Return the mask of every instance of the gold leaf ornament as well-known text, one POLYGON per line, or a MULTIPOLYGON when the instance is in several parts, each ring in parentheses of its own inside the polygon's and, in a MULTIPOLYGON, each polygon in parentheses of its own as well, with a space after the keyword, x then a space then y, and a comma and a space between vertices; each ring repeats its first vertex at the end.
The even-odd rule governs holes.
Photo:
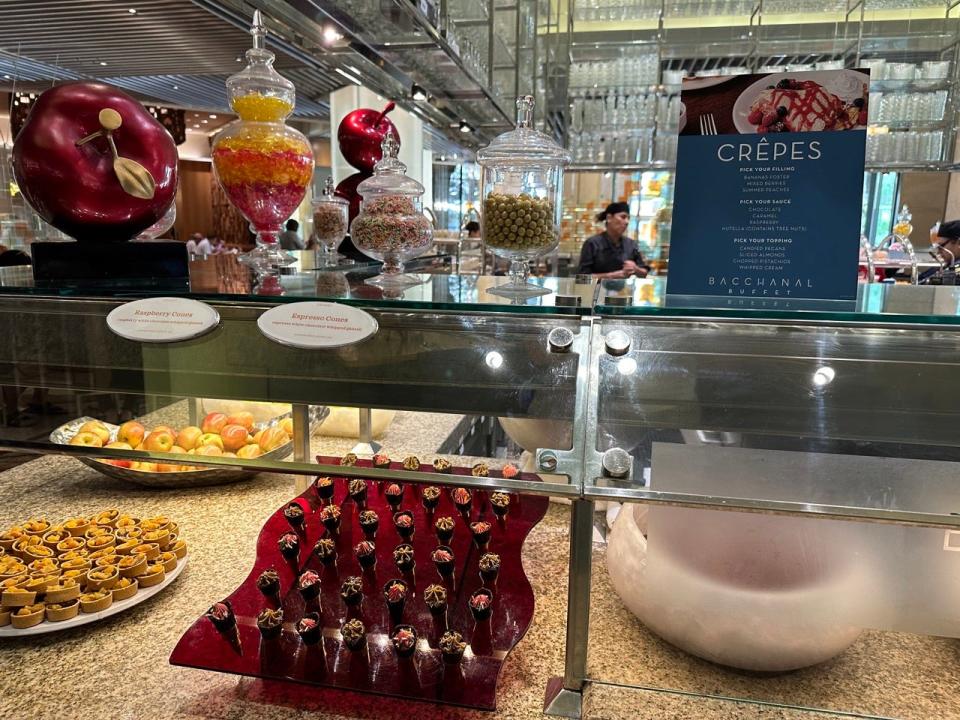
POLYGON ((124 191, 130 195, 142 199, 153 199, 156 189, 156 183, 149 171, 139 163, 128 158, 116 157, 114 161, 114 171, 124 191))

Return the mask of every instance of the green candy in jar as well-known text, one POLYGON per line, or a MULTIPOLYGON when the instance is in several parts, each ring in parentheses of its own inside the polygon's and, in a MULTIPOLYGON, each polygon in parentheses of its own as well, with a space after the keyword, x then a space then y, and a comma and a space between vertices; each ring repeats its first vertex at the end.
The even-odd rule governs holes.
POLYGON ((537 249, 552 244, 555 238, 555 229, 551 220, 554 213, 553 202, 547 198, 539 199, 526 194, 514 195, 492 193, 484 200, 485 235, 486 241, 491 247, 517 251, 537 249))

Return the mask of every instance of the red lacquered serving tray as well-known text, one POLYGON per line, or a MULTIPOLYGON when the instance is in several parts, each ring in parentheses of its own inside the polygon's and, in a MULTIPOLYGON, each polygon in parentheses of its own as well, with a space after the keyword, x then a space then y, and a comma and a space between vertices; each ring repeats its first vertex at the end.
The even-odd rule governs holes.
MULTIPOLYGON (((341 505, 342 519, 339 535, 330 535, 318 517, 322 504, 313 487, 297 498, 307 512, 300 538, 300 556, 295 563, 282 558, 277 545, 278 538, 291 529, 280 508, 269 518, 259 536, 255 566, 241 586, 228 598, 237 617, 239 649, 206 618, 200 617, 179 641, 169 660, 175 665, 492 710, 496 709, 496 687, 505 657, 523 637, 533 618, 534 596, 521 564, 521 547, 531 529, 546 515, 548 497, 511 495, 510 511, 503 522, 494 517, 486 491, 474 490, 470 521, 483 519, 493 526, 488 551, 501 555, 501 568, 497 581, 489 587, 495 595, 491 620, 475 623, 466 602, 472 592, 483 585, 477 566, 481 552, 475 546, 467 522, 450 499, 451 486, 442 486, 439 507, 429 514, 422 504, 419 485, 405 484, 401 509, 414 512, 416 530, 410 543, 414 546, 416 565, 413 575, 398 572, 391 551, 402 541, 392 523, 393 512, 383 493, 386 484, 368 480, 366 508, 376 510, 381 519, 376 537, 377 561, 375 570, 362 571, 353 553, 353 546, 364 539, 355 502, 347 496, 347 478, 336 478, 333 502, 341 505), (397 658, 389 638, 392 623, 381 591, 385 583, 394 578, 404 579, 414 591, 407 599, 402 622, 416 627, 420 640, 413 659, 397 658), (448 591, 447 628, 461 632, 469 646, 460 664, 443 664, 437 645, 444 623, 433 619, 423 600, 423 590, 431 583, 444 583, 448 591), (284 626, 277 640, 262 641, 255 619, 264 607, 274 607, 255 586, 261 571, 273 567, 280 575, 284 626), (432 520, 444 514, 455 518, 456 526, 450 545, 456 560, 454 582, 443 582, 429 555, 438 544, 432 520), (343 645, 339 629, 344 620, 357 617, 366 625, 368 653, 353 653, 343 645), (320 612, 324 640, 316 646, 303 645, 294 626, 306 610, 320 612), (323 578, 319 611, 313 602, 308 608, 295 585, 298 574, 308 568, 316 570, 323 578), (364 598, 360 608, 347 608, 338 593, 342 579, 357 574, 364 579, 364 598), (324 567, 311 553, 314 542, 327 535, 337 541, 338 564, 324 567)), ((453 468, 454 475, 471 475, 468 468, 453 468)), ((317 458, 323 464, 338 464, 338 458, 317 458)), ((522 474, 521 480, 540 481, 537 475, 522 474)), ((360 460, 356 465, 370 468, 370 461, 360 460)))

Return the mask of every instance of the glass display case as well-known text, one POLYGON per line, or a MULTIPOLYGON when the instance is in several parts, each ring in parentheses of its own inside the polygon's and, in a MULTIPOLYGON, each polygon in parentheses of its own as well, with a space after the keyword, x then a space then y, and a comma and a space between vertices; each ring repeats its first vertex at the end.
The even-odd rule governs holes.
MULTIPOLYGON (((273 301, 215 292, 193 293, 219 313, 219 327, 204 336, 178 343, 136 343, 111 333, 104 317, 129 297, 61 297, 8 275, 0 294, 0 379, 3 385, 77 394, 77 416, 88 414, 87 398, 102 397, 121 411, 110 423, 132 416, 177 427, 202 424, 207 412, 236 412, 237 403, 259 402, 256 428, 290 416, 289 452, 246 457, 193 455, 191 464, 263 475, 311 499, 310 479, 324 474, 405 484, 410 488, 462 486, 475 493, 503 490, 519 498, 563 497, 572 502, 559 529, 569 576, 553 573, 536 588, 540 624, 565 614, 563 675, 548 683, 546 713, 571 717, 635 717, 683 702, 689 716, 712 717, 696 703, 719 705, 716 717, 740 717, 768 706, 908 718, 948 717, 960 708, 954 689, 960 524, 955 472, 958 457, 951 386, 960 349, 960 293, 949 287, 861 286, 857 309, 848 313, 777 312, 765 309, 677 310, 662 306, 662 283, 658 280, 582 285, 553 279, 555 294, 511 303, 483 292, 495 278, 436 276, 394 298, 364 297, 362 279, 344 280, 346 291, 327 294, 314 282, 273 301), (257 319, 268 309, 298 300, 339 302, 365 310, 376 320, 379 330, 362 343, 325 351, 278 345, 258 332, 257 319), (394 413, 421 465, 404 467, 393 444, 391 465, 372 465, 384 413, 394 413), (346 408, 357 425, 337 441, 331 442, 326 409, 346 408), (439 454, 468 471, 445 476, 428 465, 439 454), (358 465, 338 464, 351 449, 361 457, 358 465), (489 465, 490 475, 468 473, 477 461, 489 465), (510 440, 490 444, 492 424, 510 440), (522 471, 511 477, 499 471, 509 464, 522 471)), ((0 445, 8 451, 160 465, 184 461, 172 453, 60 444, 2 427, 0 445)), ((263 492, 256 487, 218 488, 210 501, 247 517, 243 496, 263 492)), ((199 488, 176 491, 130 490, 130 498, 196 498, 199 488)), ((102 478, 110 498, 135 486, 102 478)), ((96 487, 88 475, 75 492, 96 487)))

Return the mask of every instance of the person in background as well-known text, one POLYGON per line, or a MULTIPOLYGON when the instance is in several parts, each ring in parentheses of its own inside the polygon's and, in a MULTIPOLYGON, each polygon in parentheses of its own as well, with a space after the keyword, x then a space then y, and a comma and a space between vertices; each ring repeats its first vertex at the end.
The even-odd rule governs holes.
POLYGON ((186 248, 189 255, 195 255, 197 252, 197 243, 202 237, 200 233, 194 233, 187 239, 186 244, 186 248))
POLYGON ((634 240, 624 235, 629 221, 629 206, 622 202, 616 202, 608 205, 606 209, 597 216, 597 221, 605 223, 605 231, 587 239, 581 249, 578 274, 591 274, 598 278, 611 278, 646 277, 650 268, 645 262, 634 240))
POLYGON ((923 284, 929 283, 933 277, 945 270, 955 268, 960 260, 960 220, 952 220, 939 224, 931 234, 931 254, 941 263, 941 267, 928 269, 919 275, 918 283, 923 284))
POLYGON ((469 221, 464 227, 467 233, 467 237, 472 239, 476 239, 480 238, 480 224, 476 221, 469 221))
POLYGON ((298 221, 294 219, 290 219, 286 222, 285 229, 279 236, 279 242, 282 249, 290 251, 295 250, 301 250, 305 249, 305 243, 298 233, 299 225, 298 221))
POLYGON ((212 247, 211 254, 222 254, 227 252, 227 248, 223 239, 217 236, 213 236, 210 240, 211 246, 212 247))

